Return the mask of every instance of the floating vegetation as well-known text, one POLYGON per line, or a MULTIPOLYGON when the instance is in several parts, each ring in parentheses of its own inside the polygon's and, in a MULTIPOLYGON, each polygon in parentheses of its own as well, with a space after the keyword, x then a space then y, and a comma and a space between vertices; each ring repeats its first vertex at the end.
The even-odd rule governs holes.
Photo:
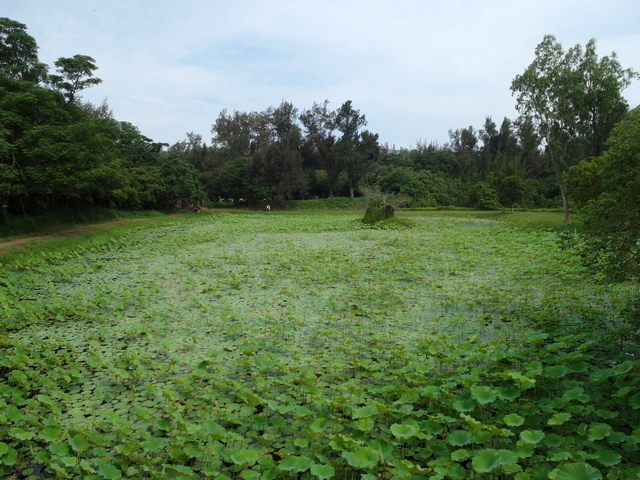
POLYGON ((412 217, 413 229, 365 229, 359 221, 340 215, 214 215, 188 224, 141 229, 77 252, 34 258, 3 267, 0 278, 0 317, 4 333, 0 337, 0 472, 22 478, 324 479, 469 478, 563 479, 636 478, 640 473, 639 354, 623 312, 636 293, 630 285, 604 286, 592 283, 569 252, 559 250, 554 231, 527 229, 482 219, 412 217))

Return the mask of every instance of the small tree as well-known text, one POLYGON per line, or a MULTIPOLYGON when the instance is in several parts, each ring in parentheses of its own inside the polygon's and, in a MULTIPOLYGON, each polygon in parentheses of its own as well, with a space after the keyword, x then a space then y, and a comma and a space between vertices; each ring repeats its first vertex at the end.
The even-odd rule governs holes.
POLYGON ((519 202, 521 202, 524 197, 525 187, 523 179, 518 175, 511 175, 506 177, 505 177, 500 181, 499 190, 499 198, 503 206, 508 207, 513 211, 515 205, 519 202))
POLYGON ((470 202, 473 208, 476 208, 482 210, 499 210, 501 207, 498 198, 498 194, 494 188, 487 182, 478 182, 472 188, 470 202))
POLYGON ((382 192, 379 187, 361 187, 360 190, 363 195, 368 201, 368 206, 362 221, 367 224, 373 224, 386 219, 394 217, 395 209, 408 202, 410 198, 404 195, 393 194, 386 192, 382 192))
POLYGON ((599 58, 596 53, 596 41, 592 39, 583 49, 579 44, 565 52, 554 36, 548 34, 536 48, 534 62, 512 81, 511 90, 517 97, 517 110, 535 127, 538 134, 545 142, 546 152, 554 169, 563 200, 565 225, 569 223, 569 200, 563 174, 570 167, 585 157, 599 155, 602 151, 602 144, 615 124, 621 120, 628 107, 621 93, 639 74, 633 70, 622 68, 615 54, 599 58))

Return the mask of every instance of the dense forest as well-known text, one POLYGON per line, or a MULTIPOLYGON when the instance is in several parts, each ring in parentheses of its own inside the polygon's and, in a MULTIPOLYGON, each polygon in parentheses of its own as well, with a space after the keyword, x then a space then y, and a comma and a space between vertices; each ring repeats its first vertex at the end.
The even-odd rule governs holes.
POLYGON ((389 147, 377 133, 367 130, 367 118, 348 99, 334 109, 327 99, 301 109, 286 101, 259 112, 222 111, 213 122, 210 142, 205 142, 200 134, 188 133, 185 140, 170 146, 145 137, 135 125, 115 119, 108 104, 95 105, 84 101, 80 94, 84 89, 100 83, 95 60, 83 54, 55 61, 55 75, 37 59, 38 44, 27 32, 25 25, 4 17, 0 21, 0 213, 0 222, 8 215, 38 215, 50 207, 92 205, 131 209, 169 208, 180 198, 253 204, 265 201, 282 203, 288 200, 360 195, 363 187, 379 187, 382 191, 407 195, 411 207, 464 206, 485 209, 519 207, 565 207, 568 216, 570 191, 567 171, 582 160, 599 156, 613 127, 626 116, 629 107, 620 93, 637 74, 620 66, 615 56, 598 58, 595 41, 565 51, 553 36, 547 36, 536 49, 534 62, 511 83, 521 118, 495 120, 488 115, 481 125, 449 129, 449 142, 443 145, 420 142, 412 149, 389 147))

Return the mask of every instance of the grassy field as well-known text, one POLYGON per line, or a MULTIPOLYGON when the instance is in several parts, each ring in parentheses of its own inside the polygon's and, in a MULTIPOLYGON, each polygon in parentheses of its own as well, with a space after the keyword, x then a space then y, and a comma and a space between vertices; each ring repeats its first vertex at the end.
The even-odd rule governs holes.
POLYGON ((0 281, 1 342, 0 472, 20 478, 308 478, 312 479, 443 478, 637 478, 640 441, 637 344, 630 335, 627 311, 638 292, 630 285, 602 286, 588 277, 571 252, 558 249, 555 213, 401 212, 411 227, 366 229, 359 221, 361 212, 310 212, 232 213, 213 212, 172 218, 145 225, 127 224, 110 233, 76 232, 73 237, 50 239, 4 255, 0 281))

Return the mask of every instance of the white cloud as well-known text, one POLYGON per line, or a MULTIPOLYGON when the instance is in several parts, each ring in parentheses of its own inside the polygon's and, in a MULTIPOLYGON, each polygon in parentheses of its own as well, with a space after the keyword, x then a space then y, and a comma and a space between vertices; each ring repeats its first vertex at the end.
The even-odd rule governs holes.
MULTIPOLYGON (((545 34, 554 34, 565 47, 598 38, 600 56, 616 51, 623 66, 640 69, 640 7, 635 0, 612 0, 605 6, 597 0, 537 1, 406 0, 298 1, 279 0, 199 1, 140 0, 128 1, 21 0, 5 6, 3 15, 26 24, 41 49, 41 60, 51 65, 56 58, 81 53, 95 57, 103 84, 85 92, 85 98, 99 104, 106 96, 117 118, 134 124, 153 140, 172 143, 183 139, 192 130, 208 140, 211 126, 222 109, 247 111, 262 110, 288 100, 301 110, 328 98, 333 109, 348 99, 369 119, 368 129, 380 134, 380 140, 399 147, 414 145, 417 140, 446 142, 448 130, 472 125, 479 129, 488 115, 498 123, 505 116, 515 118, 515 102, 509 89, 511 80, 533 60, 534 50, 545 34)), ((635 85, 624 93, 633 107, 640 103, 640 86, 635 85)))

